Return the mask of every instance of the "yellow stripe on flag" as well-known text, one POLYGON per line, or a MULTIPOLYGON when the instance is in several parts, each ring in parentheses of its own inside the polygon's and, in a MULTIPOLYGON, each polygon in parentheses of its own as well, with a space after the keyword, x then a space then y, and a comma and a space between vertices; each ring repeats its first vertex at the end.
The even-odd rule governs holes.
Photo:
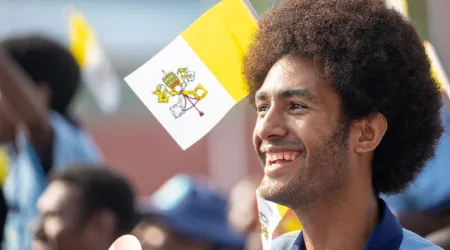
POLYGON ((247 96, 244 80, 242 73, 242 60, 252 40, 253 36, 257 29, 257 21, 246 3, 241 0, 222 0, 198 19, 188 28, 181 35, 186 42, 214 75, 237 103, 247 96))
POLYGON ((7 164, 7 156, 6 151, 4 148, 0 148, 0 186, 1 184, 2 186, 6 179, 8 171, 7 164))
POLYGON ((280 222, 282 225, 284 233, 290 232, 293 231, 300 230, 302 227, 300 222, 293 212, 291 210, 291 214, 288 214, 289 208, 285 206, 279 204, 275 204, 281 217, 282 218, 280 222))
POLYGON ((407 0, 402 0, 403 11, 405 16, 408 17, 409 15, 408 5, 407 0))
POLYGON ((279 204, 276 204, 276 206, 278 210, 278 212, 282 218, 285 214, 286 214, 289 209, 289 208, 279 204))
POLYGON ((84 18, 82 14, 78 12, 73 9, 71 9, 69 13, 69 40, 70 50, 82 69, 84 67, 86 60, 86 55, 87 47, 94 42, 94 36, 93 31, 91 31, 84 18))
POLYGON ((296 216, 295 213, 291 212, 291 213, 286 214, 283 218, 281 222, 282 228, 284 231, 284 233, 300 230, 302 229, 302 226, 300 222, 296 216))
POLYGON ((439 60, 438 56, 433 46, 430 42, 426 41, 424 41, 424 45, 431 64, 432 75, 435 80, 439 86, 439 87, 441 91, 445 91, 448 97, 450 98, 450 82, 448 77, 443 66, 439 60))

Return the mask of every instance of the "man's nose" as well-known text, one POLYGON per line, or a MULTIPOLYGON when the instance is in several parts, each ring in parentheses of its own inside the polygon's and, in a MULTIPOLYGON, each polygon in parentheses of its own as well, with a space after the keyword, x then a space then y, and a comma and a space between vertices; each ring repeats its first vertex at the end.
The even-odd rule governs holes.
POLYGON ((262 118, 259 118, 256 125, 256 133, 261 139, 265 140, 274 137, 285 137, 288 133, 285 114, 284 114, 283 110, 275 106, 271 106, 262 118))

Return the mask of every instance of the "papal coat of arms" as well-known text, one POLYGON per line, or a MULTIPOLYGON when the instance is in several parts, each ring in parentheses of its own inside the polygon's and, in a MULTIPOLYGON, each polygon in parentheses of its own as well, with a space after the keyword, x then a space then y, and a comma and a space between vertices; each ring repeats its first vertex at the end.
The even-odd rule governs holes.
POLYGON ((199 101, 206 97, 208 93, 206 89, 199 83, 194 89, 188 90, 188 86, 195 81, 195 72, 186 68, 180 68, 175 72, 170 71, 170 72, 163 71, 162 84, 157 85, 156 90, 151 94, 158 95, 158 103, 169 103, 169 98, 177 98, 177 102, 168 109, 176 119, 180 117, 188 111, 188 110, 193 109, 197 110, 197 111, 201 117, 205 114, 199 110, 196 105, 199 101))

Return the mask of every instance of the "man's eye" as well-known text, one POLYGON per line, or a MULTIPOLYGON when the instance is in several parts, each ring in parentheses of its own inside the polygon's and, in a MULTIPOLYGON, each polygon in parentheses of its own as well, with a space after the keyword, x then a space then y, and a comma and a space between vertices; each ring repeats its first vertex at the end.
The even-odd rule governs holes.
POLYGON ((260 105, 258 106, 257 107, 257 112, 264 112, 268 111, 269 107, 266 105, 260 105))
POLYGON ((296 103, 292 103, 289 108, 291 110, 297 110, 306 108, 307 107, 301 104, 296 103))

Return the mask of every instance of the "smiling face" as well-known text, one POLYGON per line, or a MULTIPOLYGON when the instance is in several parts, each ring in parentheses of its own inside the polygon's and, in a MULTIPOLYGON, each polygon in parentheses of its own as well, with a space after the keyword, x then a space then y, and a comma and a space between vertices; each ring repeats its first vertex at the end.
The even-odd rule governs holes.
POLYGON ((346 184, 349 175, 348 164, 348 142, 349 126, 343 124, 340 111, 341 104, 339 95, 319 77, 319 73, 312 61, 286 56, 273 65, 262 86, 255 95, 255 103, 257 110, 257 120, 253 137, 254 146, 263 166, 265 175, 259 188, 262 198, 294 208, 312 204, 319 199, 339 189, 346 184))
POLYGON ((114 227, 104 219, 103 212, 97 212, 95 215, 84 217, 82 208, 83 196, 79 189, 69 183, 57 180, 50 183, 39 199, 37 204, 39 215, 39 219, 33 228, 34 236, 33 249, 40 250, 72 250, 85 249, 83 250, 104 249, 111 244, 114 227))
POLYGON ((80 246, 85 247, 84 243, 80 234, 82 228, 80 225, 79 208, 76 204, 80 203, 81 198, 80 193, 71 186, 66 183, 57 181, 49 184, 49 185, 40 198, 38 202, 38 207, 40 218, 39 222, 34 229, 35 236, 33 246, 34 249, 41 250, 70 250, 80 248, 80 246))

